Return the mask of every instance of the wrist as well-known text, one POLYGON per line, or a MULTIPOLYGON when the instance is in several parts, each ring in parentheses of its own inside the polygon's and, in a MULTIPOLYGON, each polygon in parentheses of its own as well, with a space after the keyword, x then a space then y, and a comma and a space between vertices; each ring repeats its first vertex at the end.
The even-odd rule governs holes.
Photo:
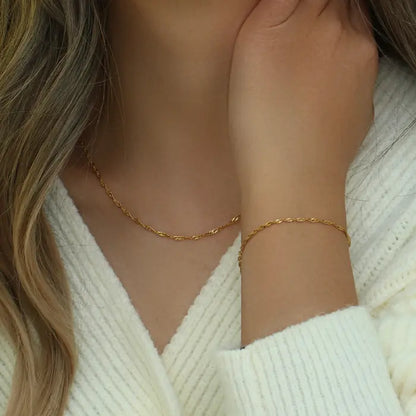
POLYGON ((316 182, 309 186, 301 185, 289 187, 285 185, 276 184, 272 187, 259 187, 242 194, 241 219, 242 235, 244 236, 260 225, 266 222, 277 218, 292 217, 315 217, 333 221, 342 226, 346 227, 345 192, 345 186, 326 186, 322 184, 318 187, 316 182))
POLYGON ((264 195, 281 194, 285 197, 290 197, 292 194, 303 195, 308 198, 313 198, 315 195, 324 197, 328 195, 334 195, 343 196, 345 190, 346 178, 347 174, 343 170, 323 171, 313 171, 305 168, 304 170, 294 167, 290 170, 289 169, 276 170, 260 169, 250 175, 243 173, 241 178, 240 185, 243 197, 248 200, 264 195))

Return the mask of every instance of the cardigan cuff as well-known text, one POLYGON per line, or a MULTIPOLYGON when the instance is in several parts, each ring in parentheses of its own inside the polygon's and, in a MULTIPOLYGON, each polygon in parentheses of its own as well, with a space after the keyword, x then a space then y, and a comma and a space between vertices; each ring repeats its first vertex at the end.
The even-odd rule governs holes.
POLYGON ((376 329, 371 316, 365 306, 355 305, 323 315, 319 315, 248 344, 244 349, 221 350, 216 353, 215 360, 225 397, 226 416, 270 416, 274 415, 295 416, 405 416, 392 384, 376 329))

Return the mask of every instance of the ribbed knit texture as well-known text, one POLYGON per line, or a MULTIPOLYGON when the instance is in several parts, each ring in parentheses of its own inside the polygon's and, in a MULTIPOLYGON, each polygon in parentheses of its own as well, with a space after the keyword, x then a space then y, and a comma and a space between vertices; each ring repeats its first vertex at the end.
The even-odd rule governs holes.
POLYGON ((228 407, 226 415, 283 415, 287 416, 304 415, 319 415, 390 416, 403 414, 388 375, 385 359, 380 348, 380 343, 371 318, 364 306, 355 306, 310 319, 300 325, 294 325, 281 332, 256 341, 245 348, 244 352, 224 351, 218 353, 218 367, 223 374, 223 385, 227 389, 228 407))
MULTIPOLYGON (((193 303, 163 354, 159 355, 150 336, 123 287, 83 220, 61 181, 57 179, 47 198, 45 211, 50 222, 69 278, 74 309, 75 328, 80 360, 65 416, 237 416, 416 416, 416 80, 409 70, 383 58, 375 92, 375 123, 363 143, 348 173, 346 190, 347 224, 353 242, 350 251, 358 297, 360 305, 317 316, 253 342, 240 351, 241 331, 241 280, 237 259, 241 238, 240 234, 226 251, 193 303), (400 135, 404 135, 383 157, 376 160, 400 135)), ((13 347, 3 334, 0 338, 0 414, 4 414, 14 366, 13 347)))

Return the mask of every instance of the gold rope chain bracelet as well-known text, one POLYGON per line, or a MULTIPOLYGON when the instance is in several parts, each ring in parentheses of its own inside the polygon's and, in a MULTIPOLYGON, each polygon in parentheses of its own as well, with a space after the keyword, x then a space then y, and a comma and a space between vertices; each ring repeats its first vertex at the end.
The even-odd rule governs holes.
POLYGON ((338 230, 344 233, 347 239, 348 245, 350 248, 351 244, 351 239, 346 229, 343 227, 331 221, 312 217, 310 218, 290 218, 279 218, 268 222, 260 226, 249 233, 242 243, 241 246, 238 257, 238 262, 240 270, 241 270, 242 255, 247 244, 249 240, 253 237, 259 232, 271 226, 276 224, 287 223, 302 223, 306 222, 313 223, 319 223, 332 226, 338 230))

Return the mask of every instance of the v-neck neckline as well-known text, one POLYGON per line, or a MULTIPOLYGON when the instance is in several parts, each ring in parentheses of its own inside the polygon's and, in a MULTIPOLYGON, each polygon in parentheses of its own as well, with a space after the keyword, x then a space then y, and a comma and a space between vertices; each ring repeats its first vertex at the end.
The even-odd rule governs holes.
POLYGON ((211 292, 216 285, 217 280, 221 278, 237 265, 237 258, 235 255, 237 248, 241 241, 241 230, 237 235, 231 245, 229 245, 214 268, 196 296, 193 300, 185 315, 161 353, 157 349, 150 332, 144 324, 140 314, 134 306, 129 296, 127 291, 113 268, 84 220, 61 178, 57 175, 56 182, 57 189, 63 201, 61 201, 71 213, 71 218, 74 230, 82 230, 83 238, 88 240, 88 245, 94 251, 96 258, 96 262, 102 269, 106 271, 105 276, 110 279, 110 283, 113 288, 118 287, 120 296, 126 309, 128 316, 134 316, 150 348, 161 364, 166 361, 167 356, 178 352, 175 347, 177 339, 184 335, 189 322, 198 308, 202 307, 209 297, 211 292))

